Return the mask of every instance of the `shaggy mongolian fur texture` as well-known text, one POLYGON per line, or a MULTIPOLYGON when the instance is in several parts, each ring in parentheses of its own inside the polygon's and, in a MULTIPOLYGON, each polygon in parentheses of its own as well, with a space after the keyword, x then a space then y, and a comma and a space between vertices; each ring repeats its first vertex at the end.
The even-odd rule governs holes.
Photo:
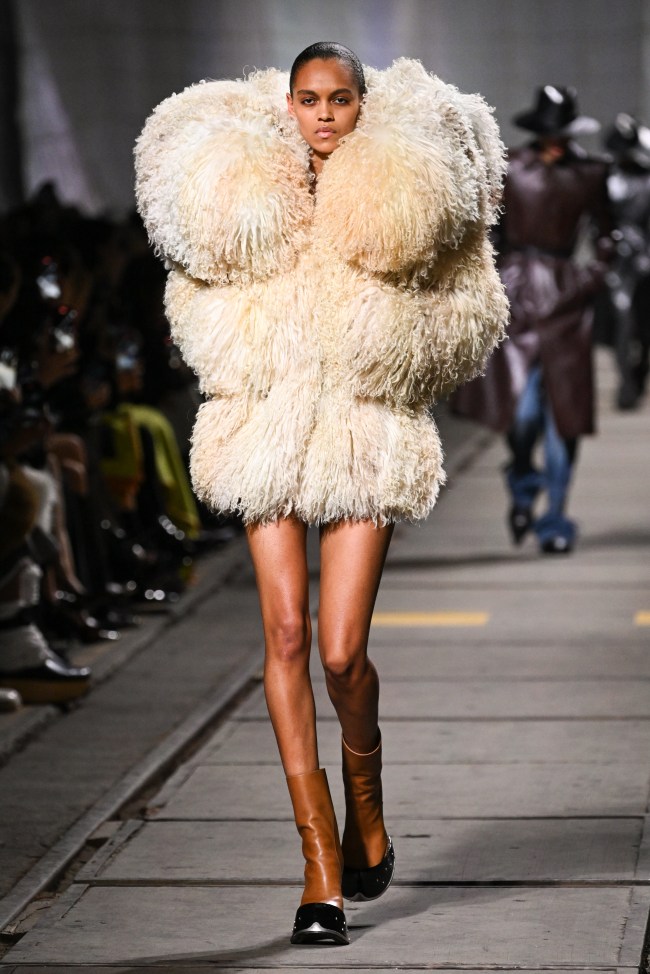
POLYGON ((498 206, 504 170, 503 149, 492 114, 479 95, 465 95, 425 72, 420 63, 402 58, 385 71, 367 70, 368 90, 357 126, 325 164, 315 195, 307 149, 285 107, 288 76, 273 70, 252 74, 247 80, 200 83, 164 101, 149 118, 136 147, 138 205, 158 253, 172 263, 165 299, 174 337, 209 398, 200 409, 193 436, 192 475, 197 493, 217 511, 239 511, 247 522, 267 521, 292 513, 313 524, 352 517, 384 522, 425 517, 444 479, 439 438, 427 407, 482 370, 493 347, 503 337, 508 308, 486 233, 498 206))

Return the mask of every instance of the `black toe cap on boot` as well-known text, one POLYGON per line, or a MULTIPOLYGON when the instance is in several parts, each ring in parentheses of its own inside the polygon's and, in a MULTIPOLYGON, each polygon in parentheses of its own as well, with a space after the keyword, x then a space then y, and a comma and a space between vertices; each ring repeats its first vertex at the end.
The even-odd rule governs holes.
POLYGON ((329 942, 338 945, 345 945, 350 944, 344 912, 334 905, 325 903, 314 903, 300 906, 297 910, 291 940, 291 944, 317 944, 329 942))
POLYGON ((342 879, 342 893, 345 899, 353 901, 365 901, 379 898, 389 887, 393 879, 395 868, 395 854, 392 840, 389 836, 387 849, 383 859, 377 866, 361 869, 352 869, 344 868, 342 879))

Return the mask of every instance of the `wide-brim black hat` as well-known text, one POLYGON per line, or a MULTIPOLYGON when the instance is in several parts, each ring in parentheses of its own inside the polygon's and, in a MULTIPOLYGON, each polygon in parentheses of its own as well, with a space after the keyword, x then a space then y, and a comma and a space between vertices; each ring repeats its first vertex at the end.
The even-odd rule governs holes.
POLYGON ((512 122, 519 127, 541 135, 556 135, 566 137, 593 134, 599 131, 600 125, 596 119, 578 114, 577 97, 574 88, 547 85, 538 89, 536 106, 513 117, 512 122))
POLYGON ((604 136, 604 145, 619 158, 629 159, 645 168, 650 168, 650 129, 639 123, 637 119, 626 113, 619 113, 616 117, 613 124, 604 136))

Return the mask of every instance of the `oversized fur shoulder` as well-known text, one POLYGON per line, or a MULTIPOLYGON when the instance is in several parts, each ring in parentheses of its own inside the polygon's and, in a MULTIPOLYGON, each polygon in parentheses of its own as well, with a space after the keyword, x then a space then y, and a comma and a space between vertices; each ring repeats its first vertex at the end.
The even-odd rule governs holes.
POLYGON ((259 279, 286 267, 304 241, 304 234, 312 216, 313 202, 310 196, 307 150, 282 106, 289 76, 275 70, 254 73, 245 80, 201 82, 163 101, 148 119, 135 147, 136 201, 157 253, 182 266, 191 276, 217 285, 259 279))
POLYGON ((402 58, 384 71, 367 69, 368 89, 357 126, 328 160, 319 179, 316 206, 310 188, 308 149, 286 109, 287 75, 272 69, 255 73, 244 80, 199 83, 166 100, 150 116, 136 145, 136 189, 139 209, 158 252, 184 268, 191 276, 213 284, 244 283, 286 271, 309 239, 333 246, 342 258, 373 274, 418 275, 432 265, 440 253, 458 247, 468 230, 491 222, 499 198, 503 171, 503 150, 491 112, 479 95, 464 95, 427 72, 419 62, 402 58))
POLYGON ((385 71, 367 70, 368 90, 357 126, 327 162, 320 177, 315 218, 323 237, 329 237, 341 256, 375 274, 415 272, 426 274, 441 252, 457 248, 469 229, 493 223, 505 173, 504 150, 491 110, 479 95, 465 95, 426 71, 419 61, 400 59, 385 71))

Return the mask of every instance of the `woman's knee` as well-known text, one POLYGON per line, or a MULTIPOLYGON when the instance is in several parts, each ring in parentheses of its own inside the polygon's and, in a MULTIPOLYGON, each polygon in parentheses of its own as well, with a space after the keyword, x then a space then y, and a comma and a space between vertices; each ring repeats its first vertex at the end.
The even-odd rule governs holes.
POLYGON ((302 664, 308 661, 311 643, 311 625, 309 617, 298 614, 286 614, 268 623, 265 629, 267 658, 279 663, 290 665, 298 663, 302 664))
POLYGON ((328 647, 321 648, 321 658, 326 677, 330 684, 335 684, 343 688, 352 686, 364 677, 367 671, 369 663, 365 650, 365 646, 361 648, 354 646, 344 646, 332 648, 328 647))

